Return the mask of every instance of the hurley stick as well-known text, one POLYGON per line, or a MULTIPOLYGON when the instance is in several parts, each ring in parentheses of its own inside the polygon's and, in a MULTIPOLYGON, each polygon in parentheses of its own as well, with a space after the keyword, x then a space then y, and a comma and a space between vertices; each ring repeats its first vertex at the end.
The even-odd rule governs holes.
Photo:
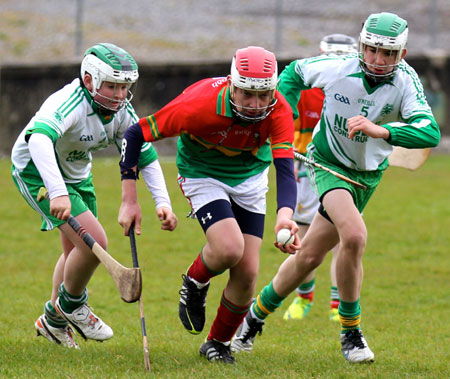
MULTIPOLYGON (((142 295, 139 295, 139 304, 141 327, 143 339, 143 343, 144 359, 145 368, 148 372, 151 369, 148 342, 146 332, 146 328, 144 314, 142 295)), ((136 243, 134 231, 134 227, 132 224, 129 230, 129 234, 131 249, 133 263, 133 267, 139 268, 137 253, 136 243)))
POLYGON ((388 157, 389 166, 392 166, 404 168, 411 170, 415 170, 422 166, 428 158, 431 150, 430 148, 418 149, 407 149, 399 146, 395 146, 392 153, 388 157))
POLYGON ((316 167, 325 171, 339 178, 340 179, 352 184, 357 187, 361 188, 366 191, 367 187, 366 186, 345 176, 322 165, 308 158, 297 152, 293 152, 296 159, 302 161, 307 164, 316 167))
MULTIPOLYGON (((67 222, 77 234, 87 245, 105 267, 115 282, 122 300, 129 303, 137 301, 140 298, 142 287, 141 273, 139 267, 131 268, 125 267, 118 262, 97 243, 94 239, 79 223, 74 217, 70 215, 67 220, 67 222)), ((39 202, 45 199, 49 200, 48 190, 44 187, 41 187, 36 200, 39 202)))

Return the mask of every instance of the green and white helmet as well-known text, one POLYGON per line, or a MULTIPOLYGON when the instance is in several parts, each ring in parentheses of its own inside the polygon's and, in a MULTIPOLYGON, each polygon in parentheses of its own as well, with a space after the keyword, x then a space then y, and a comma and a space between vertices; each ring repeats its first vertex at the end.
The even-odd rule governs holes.
POLYGON ((374 14, 370 15, 363 25, 360 35, 360 57, 361 65, 366 75, 378 81, 382 81, 387 79, 394 75, 395 70, 402 58, 403 52, 406 47, 408 35, 408 28, 407 21, 392 13, 383 12, 383 13, 374 14), (370 46, 379 49, 391 50, 396 53, 396 58, 391 71, 382 75, 375 74, 367 68, 367 64, 363 60, 363 56, 366 46, 370 46))
POLYGON ((81 79, 87 73, 91 74, 93 85, 93 89, 90 93, 95 102, 102 110, 106 110, 110 113, 115 112, 123 108, 127 101, 131 101, 134 88, 139 76, 138 71, 138 65, 132 56, 125 50, 113 44, 107 43, 99 43, 86 50, 81 65, 81 79), (109 108, 94 99, 98 92, 103 82, 110 82, 120 84, 124 83, 128 85, 128 96, 121 103, 118 107, 109 108))

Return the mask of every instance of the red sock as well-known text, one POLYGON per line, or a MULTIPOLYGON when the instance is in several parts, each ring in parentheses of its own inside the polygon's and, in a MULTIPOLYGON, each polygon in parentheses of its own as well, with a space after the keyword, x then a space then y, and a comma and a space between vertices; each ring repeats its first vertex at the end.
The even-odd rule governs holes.
POLYGON ((187 272, 188 276, 194 279, 200 283, 207 283, 210 279, 211 278, 219 274, 220 273, 210 271, 206 265, 204 263, 202 259, 202 254, 200 253, 196 259, 190 267, 187 272))
POLYGON ((331 300, 330 303, 331 308, 334 309, 338 309, 339 305, 339 300, 331 300))
POLYGON ((311 301, 309 302, 313 302, 314 292, 314 291, 307 293, 303 294, 305 293, 298 294, 299 296, 303 298, 308 299, 311 301))
POLYGON ((252 302, 244 306, 235 305, 225 298, 224 292, 223 293, 216 317, 213 323, 209 334, 207 338, 209 340, 214 339, 221 342, 227 342, 231 340, 237 329, 243 320, 252 302))

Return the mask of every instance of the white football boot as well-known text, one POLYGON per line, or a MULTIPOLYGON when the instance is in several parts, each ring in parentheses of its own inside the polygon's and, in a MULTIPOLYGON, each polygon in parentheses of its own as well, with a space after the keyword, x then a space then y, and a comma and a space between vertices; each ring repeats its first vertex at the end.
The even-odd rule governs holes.
POLYGON ((374 353, 370 350, 364 337, 360 329, 358 329, 348 331, 344 334, 341 334, 341 342, 343 355, 346 360, 353 363, 372 362, 374 361, 374 353))
POLYGON ((253 315, 251 308, 247 314, 243 321, 239 327, 233 339, 231 345, 231 351, 234 352, 245 351, 249 352, 252 350, 255 339, 257 334, 261 335, 264 323, 264 320, 262 320, 253 315))
POLYGON ((38 336, 42 336, 46 338, 50 341, 57 344, 70 348, 79 349, 78 344, 74 341, 72 333, 72 328, 68 325, 62 328, 51 327, 46 320, 45 313, 36 320, 35 325, 36 330, 38 336))
POLYGON ((103 341, 113 337, 113 333, 112 329, 90 310, 87 304, 84 304, 71 313, 67 313, 62 310, 59 297, 56 301, 55 307, 59 314, 70 323, 77 332, 85 339, 91 339, 99 341, 103 341))

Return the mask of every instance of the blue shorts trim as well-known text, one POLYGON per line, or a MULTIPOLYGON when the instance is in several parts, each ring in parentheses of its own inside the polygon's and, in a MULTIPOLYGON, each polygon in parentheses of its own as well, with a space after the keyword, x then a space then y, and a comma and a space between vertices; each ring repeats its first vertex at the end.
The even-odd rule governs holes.
POLYGON ((262 239, 264 232, 264 227, 265 215, 251 212, 239 206, 231 199, 231 203, 226 200, 221 199, 210 202, 196 212, 196 216, 204 232, 213 224, 223 219, 230 218, 235 218, 243 234, 253 235, 262 239))

